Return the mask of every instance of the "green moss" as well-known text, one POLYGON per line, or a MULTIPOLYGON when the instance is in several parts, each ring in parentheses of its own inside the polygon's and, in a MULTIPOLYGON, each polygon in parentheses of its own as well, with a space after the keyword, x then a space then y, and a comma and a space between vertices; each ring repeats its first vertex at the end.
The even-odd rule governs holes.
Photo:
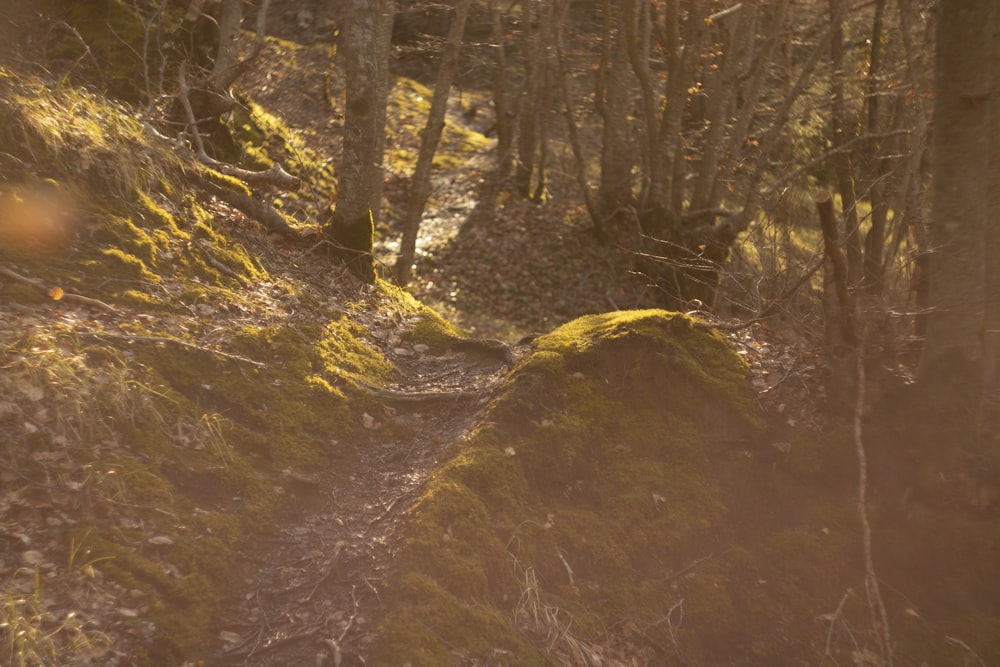
POLYGON ((212 183, 244 195, 248 197, 253 196, 248 187, 239 179, 208 168, 204 168, 199 171, 199 175, 212 183))
POLYGON ((432 354, 439 354, 445 351, 449 345, 458 339, 464 338, 464 333, 456 326, 440 317, 437 313, 427 310, 419 313, 411 321, 411 325, 403 332, 402 339, 413 343, 427 345, 432 354))
POLYGON ((517 638, 510 620, 487 606, 471 608, 445 590, 434 580, 418 574, 409 574, 394 579, 386 593, 387 601, 396 611, 390 612, 380 641, 373 645, 369 662, 376 665, 409 664, 415 667, 430 667, 466 661, 475 664, 500 656, 508 664, 518 664, 527 667, 551 664, 544 656, 517 638))
POLYGON ((143 260, 116 247, 102 249, 101 255, 107 260, 105 265, 109 267, 111 274, 125 278, 140 280, 154 284, 161 283, 160 277, 149 270, 143 260))
MULTIPOLYGON (((537 572, 539 604, 574 610, 579 634, 595 638, 614 618, 660 619, 671 604, 663 575, 686 564, 670 554, 693 553, 726 517, 725 490, 713 477, 708 445, 720 430, 750 438, 761 428, 745 380, 746 368, 717 335, 694 328, 688 318, 655 310, 584 317, 536 340, 536 351, 519 365, 479 431, 443 469, 413 511, 400 576, 425 576, 449 594, 455 623, 486 603, 511 618, 525 591, 522 573, 537 572), (727 426, 721 430, 716 423, 724 414, 727 426), (695 402, 714 403, 710 409, 695 402)), ((385 637, 395 637, 409 602, 401 600, 382 623, 385 637)), ((717 593, 712 579, 699 595, 708 607, 733 610, 724 593, 717 593)), ((422 645, 458 630, 438 628, 417 642, 422 645)), ((513 661, 531 661, 532 652, 520 647, 513 661)), ((512 642, 519 637, 517 630, 509 629, 512 642)))
POLYGON ((111 216, 106 218, 100 229, 95 235, 96 239, 112 245, 115 249, 124 249, 147 265, 155 265, 158 257, 158 251, 157 244, 151 236, 139 227, 130 219, 119 216, 111 216))

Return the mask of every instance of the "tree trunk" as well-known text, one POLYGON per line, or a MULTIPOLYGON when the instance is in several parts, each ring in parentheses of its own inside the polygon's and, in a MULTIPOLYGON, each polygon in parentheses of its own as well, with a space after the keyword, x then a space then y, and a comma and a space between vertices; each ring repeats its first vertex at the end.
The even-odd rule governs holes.
POLYGON ((367 282, 374 282, 372 206, 379 172, 377 158, 378 137, 383 129, 378 123, 378 107, 386 102, 378 98, 378 73, 376 39, 378 0, 349 0, 340 55, 346 71, 346 96, 342 161, 338 170, 339 194, 330 224, 335 251, 355 274, 367 282))
POLYGON ((992 65, 990 75, 992 92, 989 98, 987 116, 990 122, 988 148, 989 159, 987 192, 991 194, 988 201, 985 253, 987 265, 986 299, 983 342, 983 428, 995 438, 1000 434, 1000 26, 1000 3, 993 1, 991 52, 988 60, 992 65))
POLYGON ((560 0, 557 4, 556 14, 554 20, 556 54, 558 71, 558 79, 570 142, 574 157, 574 175, 582 194, 587 212, 593 223, 597 238, 602 244, 608 242, 604 222, 596 207, 586 172, 586 163, 575 116, 569 76, 563 45, 563 37, 565 22, 565 14, 568 8, 568 0, 560 0))
POLYGON ((888 168, 884 159, 880 156, 881 142, 877 137, 881 130, 879 89, 881 76, 882 51, 881 47, 886 0, 876 0, 872 27, 871 50, 866 88, 866 132, 871 138, 866 142, 864 154, 868 175, 868 188, 871 207, 871 227, 865 239, 864 266, 864 283, 867 289, 875 293, 881 292, 883 259, 888 222, 888 206, 884 181, 888 168))
POLYGON ((833 33, 831 39, 831 104, 832 145, 835 151, 832 158, 836 176, 844 222, 844 240, 846 248, 848 283, 852 288, 859 283, 862 275, 863 256, 851 153, 845 150, 837 150, 852 141, 856 133, 848 124, 844 96, 843 22, 846 11, 842 0, 829 0, 833 33))
POLYGON ((377 126, 375 153, 375 161, 377 173, 374 184, 371 207, 373 224, 377 226, 381 218, 384 183, 384 160, 385 130, 388 94, 390 89, 389 66, 392 46, 391 42, 395 11, 395 0, 377 0, 378 12, 375 29, 376 67, 376 128, 377 126))
POLYGON ((538 137, 538 117, 540 82, 544 69, 544 64, 541 57, 542 52, 540 23, 542 9, 537 2, 526 3, 523 9, 523 29, 521 39, 525 76, 524 84, 520 94, 517 139, 517 159, 514 177, 514 184, 517 191, 523 198, 531 197, 531 182, 536 166, 536 152, 538 137))
POLYGON ((502 15, 499 9, 500 0, 493 0, 490 7, 493 46, 495 50, 493 97, 497 138, 497 157, 498 161, 496 178, 490 189, 491 201, 495 199, 496 191, 509 176, 512 164, 513 134, 513 122, 514 114, 511 108, 508 90, 508 80, 507 63, 502 15))
POLYGON ((604 1, 605 14, 604 37, 602 45, 602 59, 599 67, 597 88, 595 96, 597 107, 603 122, 600 167, 600 179, 597 195, 597 210, 600 217, 605 220, 610 219, 619 208, 631 202, 633 181, 631 174, 634 163, 628 140, 628 120, 627 116, 629 99, 626 87, 627 64, 624 37, 620 32, 620 14, 612 9, 613 3, 609 0, 604 1))
POLYGON ((224 79, 226 71, 236 65, 238 52, 238 41, 243 15, 243 0, 223 0, 219 21, 219 44, 213 67, 211 79, 217 81, 224 79))
POLYGON ((420 223, 430 191, 430 174, 434 155, 445 125, 445 117, 450 89, 458 68, 462 38, 471 0, 459 0, 454 9, 454 14, 441 58, 435 87, 427 120, 422 134, 419 154, 411 181, 405 216, 399 257, 395 266, 396 283, 405 286, 409 281, 420 223))
MULTIPOLYGON (((1000 295, 986 291, 996 285, 1000 262, 995 219, 990 220, 991 186, 996 187, 995 177, 989 174, 997 159, 989 153, 997 146, 995 117, 991 118, 997 96, 994 53, 992 47, 1000 20, 999 0, 941 0, 938 11, 933 142, 933 182, 929 266, 931 312, 927 319, 927 333, 918 375, 919 382, 939 397, 949 391, 960 396, 980 395, 988 349, 996 349, 996 330, 989 329, 984 340, 984 328, 995 318, 1000 295)), ((962 406, 973 409, 977 403, 964 401, 962 406)))

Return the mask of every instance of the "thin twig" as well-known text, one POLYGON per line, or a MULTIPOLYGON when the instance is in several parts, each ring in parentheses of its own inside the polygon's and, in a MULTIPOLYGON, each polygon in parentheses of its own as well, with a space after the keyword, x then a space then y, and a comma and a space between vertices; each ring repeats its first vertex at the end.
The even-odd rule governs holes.
POLYGON ((981 667, 987 667, 985 662, 966 643, 959 639, 951 636, 945 636, 945 642, 961 647, 971 655, 981 667))
POLYGON ((866 453, 863 440, 863 416, 865 401, 865 384, 866 380, 864 363, 865 335, 863 326, 855 345, 856 368, 856 399, 853 424, 854 440, 859 472, 857 507, 862 530, 865 571, 865 591, 873 630, 876 634, 884 662, 889 667, 893 666, 893 655, 887 613, 881 596, 872 553, 871 527, 868 516, 866 499, 868 470, 866 453))
POLYGON ((76 334, 80 337, 104 342, 113 341, 121 341, 131 343, 165 344, 207 353, 235 361, 249 364, 261 369, 266 368, 266 364, 251 359, 243 356, 189 343, 178 339, 158 336, 146 336, 105 332, 97 333, 80 332, 76 334))
MULTIPOLYGON (((112 306, 100 300, 73 293, 63 291, 60 300, 70 300, 99 308, 106 311, 118 315, 122 313, 112 306)), ((9 268, 0 266, 0 273, 8 277, 36 288, 49 295, 50 290, 41 280, 25 276, 18 273, 9 268)))

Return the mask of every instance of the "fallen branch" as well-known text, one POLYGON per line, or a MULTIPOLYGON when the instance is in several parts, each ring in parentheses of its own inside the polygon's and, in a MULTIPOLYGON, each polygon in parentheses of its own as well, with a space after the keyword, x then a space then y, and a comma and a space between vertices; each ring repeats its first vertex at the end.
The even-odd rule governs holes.
MULTIPOLYGON (((178 96, 187 119, 187 131, 191 138, 194 148, 195 157, 205 165, 224 174, 237 178, 249 184, 274 185, 289 190, 297 190, 301 185, 301 180, 289 174, 277 163, 265 172, 253 172, 223 163, 208 156, 198 128, 198 121, 195 116, 188 96, 189 88, 186 81, 185 64, 181 62, 178 72, 178 96)), ((247 196, 216 184, 199 174, 192 172, 188 174, 190 181, 254 219, 264 224, 267 229, 297 240, 301 239, 301 235, 289 226, 285 218, 271 207, 247 196)))
POLYGON ((298 241, 303 240, 303 235, 291 227, 283 216, 271 207, 263 203, 259 202, 244 194, 217 184, 205 177, 194 172, 188 172, 186 176, 190 182, 262 224, 270 232, 278 233, 287 238, 298 241))
POLYGON ((221 162, 207 155, 198 127, 198 123, 189 99, 189 88, 186 81, 185 70, 185 62, 179 66, 178 79, 178 96, 187 119, 187 129, 195 148, 195 154, 199 161, 220 172, 239 179, 249 184, 256 184, 273 185, 290 190, 298 190, 301 185, 301 180, 289 174, 277 163, 265 172, 254 172, 221 162))
MULTIPOLYGON (((106 311, 118 315, 122 313, 112 306, 104 302, 97 299, 73 293, 63 291, 59 299, 52 298, 55 300, 68 300, 99 308, 106 311)), ((41 280, 24 276, 6 267, 0 267, 0 273, 19 282, 34 287, 38 289, 47 295, 51 294, 51 288, 47 287, 41 280)))
POLYGON ((266 368, 266 364, 251 359, 243 356, 189 343, 178 339, 158 336, 147 336, 104 332, 98 333, 81 332, 76 334, 80 338, 90 339, 105 342, 118 341, 130 343, 165 344, 210 354, 231 360, 248 364, 261 369, 266 368))

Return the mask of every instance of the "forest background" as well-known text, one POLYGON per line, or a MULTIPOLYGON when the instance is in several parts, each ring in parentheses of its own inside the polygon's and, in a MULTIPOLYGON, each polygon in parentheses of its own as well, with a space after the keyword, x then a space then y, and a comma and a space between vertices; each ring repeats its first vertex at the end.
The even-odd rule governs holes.
MULTIPOLYGON (((0 627, 11 659, 29 665, 131 658, 103 637, 121 637, 147 664, 175 664, 208 651, 218 625, 216 660, 289 660, 282 636, 315 639, 316 630, 259 632, 252 650, 223 613, 223 591, 198 596, 153 570, 217 569, 253 533, 240 503, 208 491, 219 484, 264 517, 287 510, 261 479, 294 499, 328 487, 310 475, 345 442, 390 445, 385 428, 409 408, 463 391, 517 395, 517 380, 563 344, 540 333, 580 316, 650 307, 686 313, 700 331, 715 327, 748 362, 755 399, 766 426, 762 451, 746 455, 795 479, 777 493, 784 504, 819 479, 855 511, 850 526, 837 514, 862 596, 833 597, 819 641, 788 620, 789 647, 727 613, 830 598, 815 591, 719 603, 679 642, 670 605, 658 634, 592 611, 602 598, 565 590, 547 601, 522 567, 519 594, 537 596, 534 625, 526 628, 523 605, 510 610, 517 640, 475 615, 473 641, 442 619, 417 638, 375 597, 359 602, 354 589, 331 583, 344 611, 322 660, 384 660, 408 640, 413 664, 485 664, 542 653, 564 664, 711 664, 713 660, 801 659, 860 664, 993 662, 1000 653, 995 641, 1000 457, 1000 10, 999 2, 621 0, 268 2, 235 0, 58 2, 11 2, 3 18, 0 257, 4 286, 6 363, 0 419, 5 425, 4 553, 11 577, 0 627), (171 350, 263 371, 262 357, 303 376, 270 377, 275 386, 318 386, 339 408, 329 415, 312 393, 236 398, 251 389, 220 367, 206 380, 171 350), (950 583, 883 603, 876 568, 880 534, 889 571, 911 584, 943 568, 950 583), (158 431, 226 464, 178 466, 135 433, 158 431), (198 518, 190 552, 164 557, 182 538, 145 513, 168 512, 198 518), (94 579, 108 613, 77 624, 73 604, 94 579), (705 627, 722 616, 733 626, 733 641, 711 649, 705 627), (577 595, 583 632, 577 639, 560 618, 560 606, 577 595), (431 364, 430 355, 479 354, 445 370, 431 364), (846 444, 854 462, 816 446, 822 438, 846 444), (955 551, 927 542, 949 524, 955 551), (212 510, 176 509, 174 493, 212 510), (150 587, 170 602, 141 606, 150 587), (87 395, 111 401, 88 413, 87 395), (380 629, 359 631, 354 621, 369 618, 380 629), (391 282, 464 329, 442 320, 391 282), (128 465, 94 468, 121 455, 128 465)), ((432 492, 414 501, 445 457, 427 455, 425 475, 409 487, 347 492, 370 527, 384 522, 419 546, 421 508, 440 501, 432 492)), ((700 558, 693 539, 679 551, 718 589, 749 575, 816 556, 802 544, 700 558)), ((482 414, 442 411, 441 433, 407 423, 415 443, 465 438, 482 414)), ((512 606, 491 572, 484 590, 449 587, 444 607, 512 606)), ((343 535, 315 528, 329 550, 361 559, 362 548, 343 535)), ((392 558, 380 551, 355 582, 390 572, 392 558)), ((716 387, 717 399, 742 421, 741 400, 716 387)), ((549 569, 574 573, 560 546, 549 569)), ((408 609, 407 586, 391 579, 398 605, 408 609)), ((357 544, 386 544, 391 532, 366 534, 357 544)), ((505 415, 504 397, 483 408, 505 415)), ((579 337, 615 338, 598 327, 579 337)), ((644 324, 615 324, 651 337, 644 324)), ((691 573, 676 564, 665 581, 691 573)), ((802 581, 826 576, 803 567, 802 581)))

